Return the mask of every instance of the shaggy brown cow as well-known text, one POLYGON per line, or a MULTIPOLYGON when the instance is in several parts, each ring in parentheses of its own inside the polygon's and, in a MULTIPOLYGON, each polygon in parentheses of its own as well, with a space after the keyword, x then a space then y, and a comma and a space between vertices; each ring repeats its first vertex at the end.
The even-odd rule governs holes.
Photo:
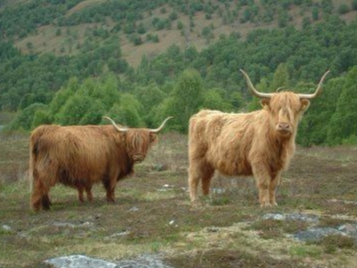
POLYGON ((108 117, 104 117, 110 121, 113 125, 97 126, 69 126, 47 125, 41 126, 35 129, 32 134, 30 140, 30 171, 33 177, 33 187, 31 199, 31 205, 34 210, 45 209, 49 209, 51 203, 48 194, 51 187, 58 183, 73 187, 78 189, 79 200, 83 202, 83 191, 86 191, 88 200, 92 200, 91 188, 94 183, 102 182, 106 190, 106 197, 109 202, 114 202, 114 193, 117 182, 124 177, 133 173, 133 169, 134 163, 144 160, 150 147, 157 139, 157 135, 163 128, 166 123, 171 117, 167 118, 158 129, 145 129, 125 128, 117 126, 113 120, 108 117))
POLYGON ((248 87, 254 95, 260 98, 263 109, 249 113, 224 113, 219 111, 203 110, 190 118, 189 139, 189 179, 190 197, 192 202, 197 202, 197 186, 201 180, 203 195, 208 195, 213 174, 217 170, 222 174, 230 176, 243 175, 254 175, 259 192, 259 199, 261 206, 277 205, 275 195, 275 190, 280 181, 281 172, 287 168, 295 150, 295 139, 298 123, 303 113, 309 106, 309 100, 314 98, 322 92, 322 84, 328 72, 324 74, 314 94, 296 94, 292 92, 264 93, 258 92, 254 87, 248 75, 241 70, 247 82, 248 87))

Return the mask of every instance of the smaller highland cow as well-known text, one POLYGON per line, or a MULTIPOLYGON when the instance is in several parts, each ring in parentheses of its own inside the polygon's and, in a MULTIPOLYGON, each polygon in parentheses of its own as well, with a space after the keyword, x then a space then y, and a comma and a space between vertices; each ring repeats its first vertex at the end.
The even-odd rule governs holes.
POLYGON ((106 190, 106 197, 108 202, 114 202, 114 193, 117 182, 127 176, 133 173, 134 164, 144 160, 150 147, 156 142, 158 133, 162 130, 166 123, 172 116, 164 120, 160 127, 156 129, 138 128, 125 128, 118 126, 110 117, 106 117, 113 125, 97 126, 70 126, 44 125, 37 128, 33 131, 30 140, 30 173, 33 177, 33 187, 31 199, 31 205, 34 210, 45 209, 49 209, 51 203, 48 195, 51 188, 58 183, 77 188, 79 200, 83 201, 83 191, 86 191, 88 200, 92 200, 91 188, 94 183, 102 182, 106 190))

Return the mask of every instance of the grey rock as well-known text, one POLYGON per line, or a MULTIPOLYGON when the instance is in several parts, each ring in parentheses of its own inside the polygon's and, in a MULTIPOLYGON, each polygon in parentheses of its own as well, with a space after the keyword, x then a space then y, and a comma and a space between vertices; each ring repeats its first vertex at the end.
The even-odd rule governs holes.
POLYGON ((206 231, 212 233, 220 232, 218 231, 221 230, 217 227, 210 227, 206 228, 206 231))
POLYGON ((281 221, 286 220, 301 221, 309 223, 317 223, 319 219, 320 218, 316 215, 310 214, 305 214, 295 213, 287 214, 275 213, 277 214, 271 213, 266 213, 262 218, 266 220, 267 219, 269 219, 281 221))
POLYGON ((45 263, 52 265, 53 268, 173 268, 165 264, 159 256, 149 255, 144 255, 132 260, 123 260, 116 262, 109 262, 104 260, 92 258, 82 255, 70 255, 72 256, 67 256, 50 259, 45 261, 45 263))
POLYGON ((127 211, 132 212, 140 211, 139 210, 139 208, 135 207, 133 207, 127 211))
POLYGON ((125 236, 130 234, 130 232, 128 231, 123 231, 121 232, 115 233, 109 236, 108 238, 115 238, 125 236))
POLYGON ((338 231, 339 230, 346 233, 353 233, 351 234, 357 233, 357 224, 353 224, 347 223, 349 224, 345 224, 338 227, 338 231))
POLYGON ((12 228, 8 225, 2 225, 2 229, 5 231, 9 231, 8 232, 12 231, 12 228))
POLYGON ((212 191, 214 194, 222 194, 226 192, 226 189, 218 188, 213 188, 212 191))
POLYGON ((90 227, 94 224, 91 222, 85 222, 77 224, 70 223, 64 222, 55 222, 51 225, 58 227, 66 227, 71 228, 86 227, 90 227))
POLYGON ((328 201, 328 202, 337 203, 341 203, 348 204, 357 205, 357 202, 355 201, 341 200, 335 199, 331 199, 329 200, 328 201))
POLYGON ((155 164, 157 165, 153 165, 152 168, 153 170, 158 171, 164 171, 168 170, 168 166, 165 164, 155 164))
POLYGON ((346 223, 348 224, 344 224, 338 227, 337 229, 342 232, 349 236, 353 237, 357 242, 357 224, 355 223, 356 224, 346 223))
POLYGON ((314 228, 311 228, 305 231, 301 231, 292 236, 299 241, 316 241, 320 240, 325 237, 329 235, 339 235, 346 236, 346 234, 334 228, 328 227, 323 227, 319 228, 318 227, 314 228))
POLYGON ((269 213, 267 214, 266 214, 261 218, 264 220, 276 220, 281 221, 286 220, 286 216, 282 214, 278 213, 277 214, 269 213))
POLYGON ((70 255, 72 256, 67 256, 55 258, 50 259, 45 261, 45 263, 52 265, 53 268, 113 268, 117 267, 117 264, 99 259, 92 258, 82 255, 70 255))

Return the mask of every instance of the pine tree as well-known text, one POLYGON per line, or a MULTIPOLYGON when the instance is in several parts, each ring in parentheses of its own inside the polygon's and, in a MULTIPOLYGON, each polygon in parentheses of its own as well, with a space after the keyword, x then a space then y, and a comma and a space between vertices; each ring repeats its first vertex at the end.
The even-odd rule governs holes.
POLYGON ((179 131, 187 132, 189 119, 194 113, 198 112, 202 105, 204 100, 203 95, 202 80, 200 75, 195 69, 190 69, 183 72, 172 94, 172 100, 170 103, 169 111, 173 111, 175 114, 167 114, 167 116, 172 115, 180 127, 179 131))
POLYGON ((279 64, 274 74, 273 80, 270 86, 271 91, 275 91, 280 87, 282 87, 287 88, 289 85, 289 74, 285 64, 281 63, 282 64, 279 64))
POLYGON ((329 127, 328 136, 328 140, 330 144, 337 144, 346 141, 350 138, 356 139, 357 131, 357 108, 357 86, 356 82, 357 78, 357 67, 353 67, 348 73, 343 86, 341 94, 338 99, 335 113, 333 115, 329 127))

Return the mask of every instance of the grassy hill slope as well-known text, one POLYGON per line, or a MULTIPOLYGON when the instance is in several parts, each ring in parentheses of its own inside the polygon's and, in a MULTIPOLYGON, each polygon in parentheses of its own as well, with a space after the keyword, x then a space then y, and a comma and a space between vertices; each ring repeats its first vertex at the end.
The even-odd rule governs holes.
MULTIPOLYGON (((39 26, 28 35, 21 37, 16 37, 15 45, 24 53, 40 53, 51 52, 57 55, 72 55, 78 52, 82 46, 89 42, 94 42, 98 46, 109 37, 115 35, 120 41, 124 58, 133 66, 137 66, 140 62, 143 55, 151 58, 163 52, 174 43, 183 48, 193 44, 199 51, 223 35, 238 34, 244 38, 251 30, 260 28, 264 29, 281 28, 291 25, 301 28, 308 23, 316 23, 322 21, 326 14, 337 14, 344 20, 348 22, 356 18, 357 13, 355 1, 351 0, 333 1, 281 1, 277 4, 273 1, 244 1, 240 0, 228 1, 192 1, 188 3, 184 1, 156 1, 151 5, 138 4, 125 10, 111 8, 113 13, 106 11, 105 7, 114 2, 128 2, 126 1, 87 0, 79 2, 66 11, 62 17, 55 17, 48 23, 39 26), (122 16, 118 19, 114 16, 122 16)), ((12 9, 22 5, 21 0, 17 5, 11 4, 12 9)))

